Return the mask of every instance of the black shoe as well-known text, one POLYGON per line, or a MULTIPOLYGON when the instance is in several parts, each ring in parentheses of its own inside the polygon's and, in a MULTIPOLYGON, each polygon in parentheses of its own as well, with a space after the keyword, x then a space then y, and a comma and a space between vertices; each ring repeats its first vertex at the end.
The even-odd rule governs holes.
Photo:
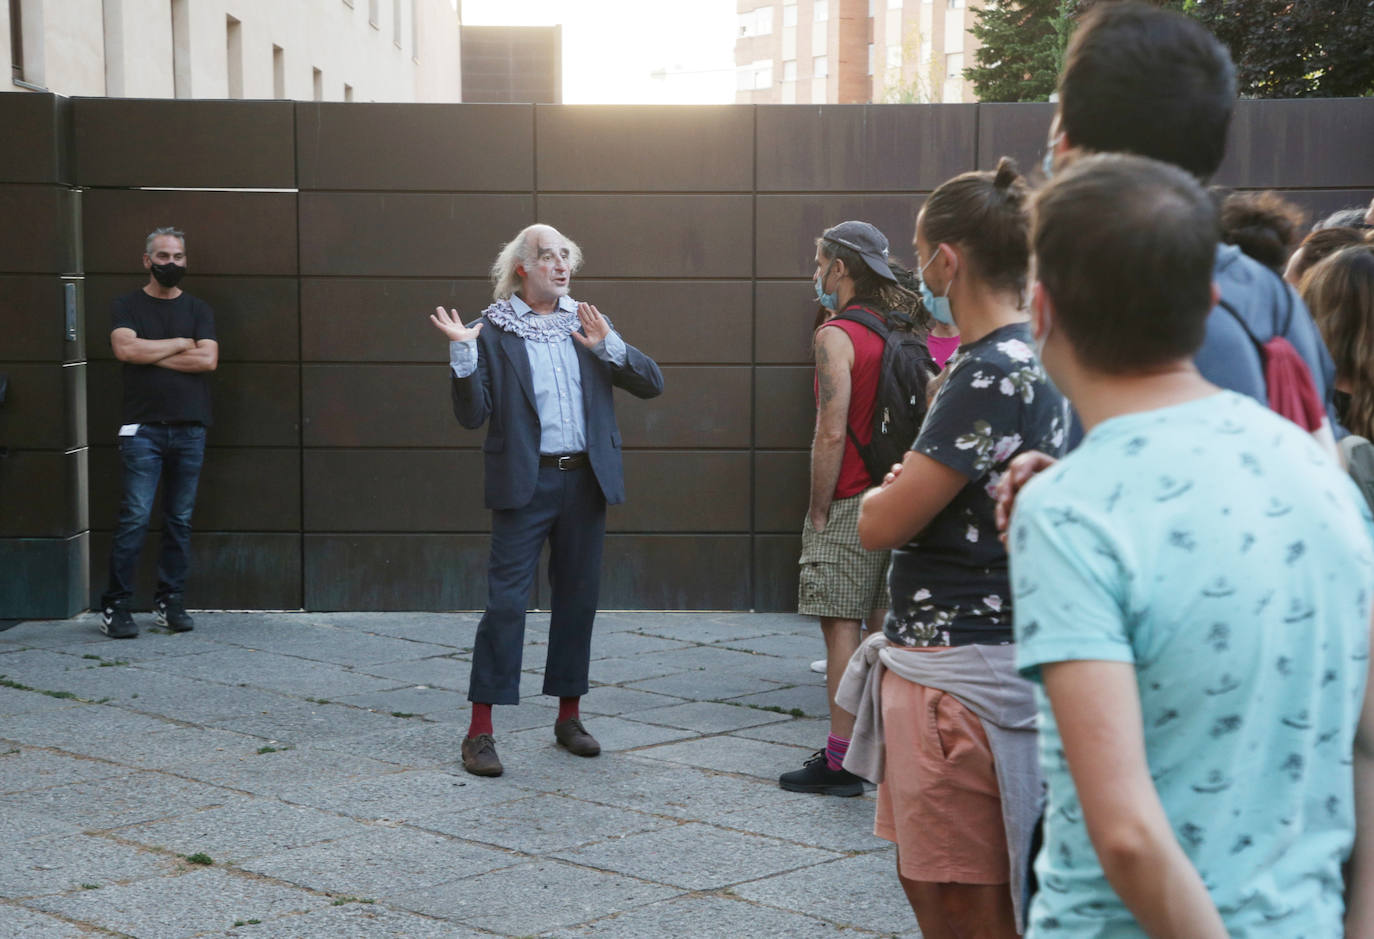
POLYGON ((578 718, 570 718, 556 722, 554 729, 557 743, 575 755, 586 757, 594 757, 600 754, 601 750, 600 746, 593 736, 588 733, 578 718))
POLYGON ((116 601, 103 607, 101 618, 101 632, 111 638, 118 639, 135 638, 138 634, 138 630, 129 611, 127 601, 116 601))
POLYGON ((804 762, 801 769, 782 774, 779 778, 779 784, 782 789, 793 792, 822 794, 848 797, 861 795, 864 790, 863 779, 843 769, 829 770, 824 750, 819 750, 804 762))
POLYGON ((186 611, 181 594, 171 594, 155 600, 154 609, 154 619, 158 625, 175 632, 182 632, 191 631, 194 626, 194 620, 186 611))
POLYGON ((493 736, 489 734, 480 734, 473 737, 467 737, 462 741, 461 750, 462 763, 465 770, 474 775, 492 777, 500 776, 503 772, 503 767, 496 753, 493 736))

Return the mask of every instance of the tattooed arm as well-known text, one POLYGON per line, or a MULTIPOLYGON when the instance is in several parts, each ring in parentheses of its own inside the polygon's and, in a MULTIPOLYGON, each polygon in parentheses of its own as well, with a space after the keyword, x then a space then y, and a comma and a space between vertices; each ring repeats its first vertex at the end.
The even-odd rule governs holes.
POLYGON ((814 529, 820 533, 826 526, 845 451, 851 390, 851 371, 854 359, 854 348, 847 334, 840 328, 823 328, 816 331, 814 340, 817 386, 817 416, 811 454, 811 482, 808 515, 814 529))

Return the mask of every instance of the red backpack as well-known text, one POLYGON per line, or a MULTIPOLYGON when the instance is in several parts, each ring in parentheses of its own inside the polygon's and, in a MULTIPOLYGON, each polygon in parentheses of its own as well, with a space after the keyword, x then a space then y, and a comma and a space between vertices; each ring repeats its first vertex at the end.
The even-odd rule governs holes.
POLYGON ((1223 299, 1219 305, 1233 316, 1254 345, 1259 356, 1267 390, 1268 404, 1271 410, 1289 419, 1310 433, 1318 433, 1327 422, 1326 411, 1308 366, 1286 336, 1292 322, 1294 307, 1291 290, 1285 285, 1283 291, 1287 304, 1282 327, 1276 320, 1269 340, 1261 341, 1234 307, 1223 299))

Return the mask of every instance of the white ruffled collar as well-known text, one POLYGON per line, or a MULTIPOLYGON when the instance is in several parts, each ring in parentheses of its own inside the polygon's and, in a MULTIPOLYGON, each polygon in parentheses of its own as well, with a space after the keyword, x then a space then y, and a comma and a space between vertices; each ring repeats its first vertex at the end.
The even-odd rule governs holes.
POLYGON ((496 301, 482 313, 486 320, 504 331, 518 335, 529 341, 552 343, 567 339, 579 326, 576 301, 568 296, 561 297, 555 312, 545 315, 531 315, 532 309, 517 295, 508 299, 496 301))

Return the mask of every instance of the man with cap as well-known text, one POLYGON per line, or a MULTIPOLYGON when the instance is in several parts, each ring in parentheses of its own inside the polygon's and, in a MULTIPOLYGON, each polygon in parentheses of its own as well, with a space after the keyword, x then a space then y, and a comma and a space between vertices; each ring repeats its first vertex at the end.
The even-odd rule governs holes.
POLYGON ((846 317, 876 318, 901 305, 902 292, 887 261, 888 240, 874 225, 860 221, 845 221, 826 230, 816 241, 813 283, 819 305, 835 313, 817 329, 814 336, 816 420, 811 456, 809 507, 803 525, 798 612, 819 617, 826 648, 827 695, 830 711, 830 731, 826 746, 807 760, 800 769, 782 774, 778 782, 784 790, 853 797, 863 793, 863 779, 841 768, 854 724, 854 716, 834 704, 837 684, 861 639, 861 629, 881 630, 887 606, 888 551, 866 551, 860 546, 857 525, 861 495, 874 484, 856 445, 869 442, 884 344, 876 330, 846 317))

